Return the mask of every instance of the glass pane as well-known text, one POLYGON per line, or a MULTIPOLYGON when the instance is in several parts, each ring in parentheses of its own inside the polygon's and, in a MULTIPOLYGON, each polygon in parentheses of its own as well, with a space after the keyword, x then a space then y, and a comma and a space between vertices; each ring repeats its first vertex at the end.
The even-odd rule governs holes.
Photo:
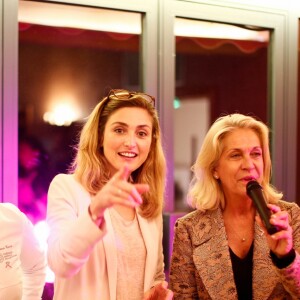
POLYGON ((74 154, 73 148, 77 140, 77 134, 81 127, 82 121, 91 111, 99 100, 107 93, 110 88, 123 88, 131 90, 140 90, 141 82, 139 74, 140 66, 141 14, 110 10, 75 6, 26 1, 20 1, 19 12, 19 208, 25 212, 34 223, 45 218, 46 208, 46 196, 49 183, 56 173, 66 172, 74 154))
POLYGON ((176 48, 176 87, 174 105, 174 152, 175 210, 180 211, 190 210, 185 202, 191 175, 190 168, 195 161, 202 144, 203 139, 209 127, 214 120, 223 114, 238 112, 255 115, 266 122, 268 117, 268 53, 270 32, 259 28, 246 29, 242 27, 225 24, 177 18, 175 24, 176 48))

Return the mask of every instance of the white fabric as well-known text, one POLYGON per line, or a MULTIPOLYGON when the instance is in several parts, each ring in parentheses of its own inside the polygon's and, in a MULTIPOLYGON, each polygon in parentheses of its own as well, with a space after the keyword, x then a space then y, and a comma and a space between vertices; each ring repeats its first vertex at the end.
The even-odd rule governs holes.
POLYGON ((41 298, 45 282, 46 270, 46 259, 44 251, 42 250, 34 233, 33 226, 26 216, 15 206, 9 203, 1 203, 0 206, 0 267, 0 300, 14 300, 18 299, 27 300, 36 300, 41 298))
POLYGON ((115 237, 117 249, 117 300, 135 300, 143 298, 144 290, 143 288, 146 256, 146 248, 141 233, 136 215, 134 219, 131 221, 126 220, 119 215, 117 211, 111 208, 110 212, 112 223, 115 233, 115 237))
MULTIPOLYGON (((50 267, 56 275, 54 289, 54 299, 62 300, 83 300, 87 299, 116 300, 117 274, 117 251, 114 232, 111 221, 109 211, 105 211, 104 216, 105 220, 100 229, 93 223, 88 213, 88 207, 91 201, 91 197, 87 192, 75 179, 73 175, 59 174, 53 180, 48 191, 48 206, 47 219, 50 229, 50 233, 48 241, 48 262, 50 267)), ((140 227, 147 251, 144 282, 144 292, 155 284, 165 279, 162 248, 162 215, 152 220, 148 220, 137 214, 140 227)))

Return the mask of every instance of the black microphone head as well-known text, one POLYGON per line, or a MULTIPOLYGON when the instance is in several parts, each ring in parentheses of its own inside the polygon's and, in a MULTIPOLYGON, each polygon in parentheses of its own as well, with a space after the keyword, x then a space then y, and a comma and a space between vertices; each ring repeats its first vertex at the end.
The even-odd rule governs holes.
POLYGON ((247 183, 246 190, 247 194, 252 200, 269 234, 273 234, 278 231, 277 227, 273 226, 275 225, 270 224, 270 220, 271 212, 268 208, 264 197, 263 190, 259 183, 257 181, 253 180, 247 183))
POLYGON ((246 189, 248 196, 250 192, 255 189, 262 189, 262 188, 258 182, 254 180, 250 181, 249 181, 246 186, 246 189))

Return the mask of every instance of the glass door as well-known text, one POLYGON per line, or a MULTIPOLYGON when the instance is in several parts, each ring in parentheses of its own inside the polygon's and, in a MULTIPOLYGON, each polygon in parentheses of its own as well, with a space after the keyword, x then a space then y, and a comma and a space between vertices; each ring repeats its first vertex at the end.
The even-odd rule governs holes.
POLYGON ((191 176, 191 167, 195 161, 202 144, 203 139, 211 123, 223 114, 238 112, 255 116, 267 123, 268 119, 268 60, 270 32, 262 28, 247 28, 235 25, 182 18, 175 18, 176 55, 175 64, 176 72, 174 110, 174 169, 175 211, 189 210, 186 201, 186 197, 191 176))
POLYGON ((19 6, 19 162, 18 201, 20 209, 26 213, 33 223, 45 219, 48 187, 54 175, 67 172, 73 157, 73 151, 82 122, 89 114, 99 100, 112 88, 123 88, 131 90, 141 90, 140 61, 140 56, 142 28, 142 14, 115 10, 28 1, 20 1, 19 6))

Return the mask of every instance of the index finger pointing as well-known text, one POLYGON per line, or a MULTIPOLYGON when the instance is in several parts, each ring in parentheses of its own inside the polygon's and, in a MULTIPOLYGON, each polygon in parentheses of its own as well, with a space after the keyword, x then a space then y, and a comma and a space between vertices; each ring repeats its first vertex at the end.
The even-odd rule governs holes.
POLYGON ((127 165, 125 165, 115 174, 114 178, 117 179, 119 179, 127 181, 130 175, 130 173, 129 169, 127 165))

